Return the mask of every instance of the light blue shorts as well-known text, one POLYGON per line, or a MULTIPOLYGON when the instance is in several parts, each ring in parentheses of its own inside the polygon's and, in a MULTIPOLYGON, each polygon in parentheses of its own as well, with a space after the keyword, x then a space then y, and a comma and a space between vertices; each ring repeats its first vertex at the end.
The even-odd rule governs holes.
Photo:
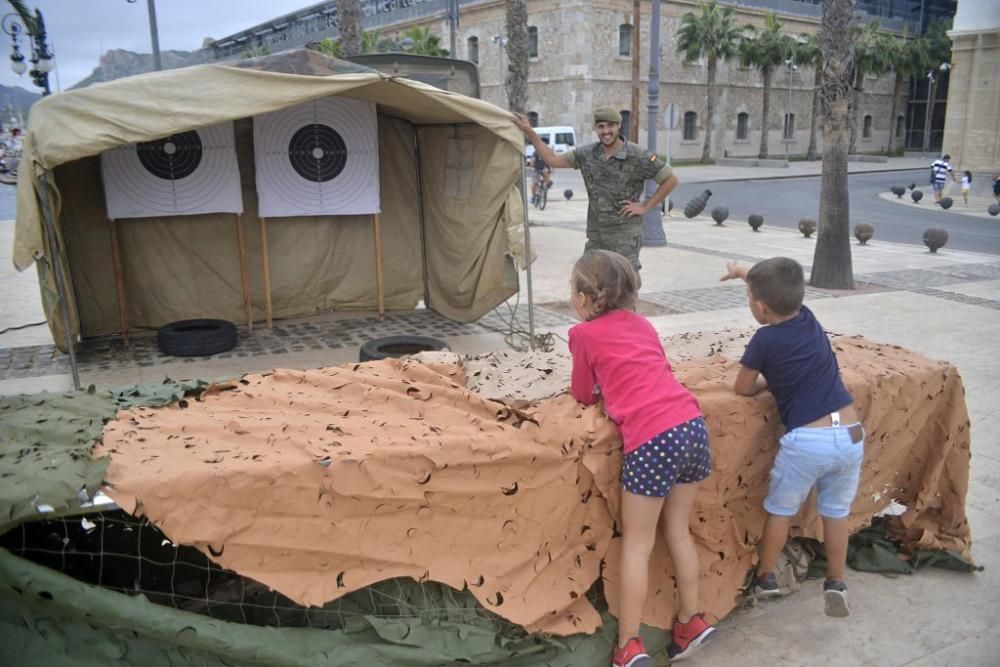
POLYGON ((770 474, 769 492, 763 506, 769 514, 787 517, 796 515, 814 485, 817 487, 817 504, 821 516, 834 519, 847 517, 858 488, 863 454, 864 431, 859 442, 852 442, 850 432, 852 424, 847 426, 814 428, 802 427, 793 430, 781 438, 779 451, 770 474))

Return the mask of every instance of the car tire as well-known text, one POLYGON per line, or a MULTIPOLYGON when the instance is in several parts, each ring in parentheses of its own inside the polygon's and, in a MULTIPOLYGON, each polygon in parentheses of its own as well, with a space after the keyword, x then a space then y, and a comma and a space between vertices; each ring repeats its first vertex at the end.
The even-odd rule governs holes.
POLYGON ((158 345, 161 352, 166 355, 187 357, 200 356, 208 356, 227 351, 235 347, 238 340, 238 333, 236 327, 232 322, 216 319, 192 319, 172 322, 158 329, 158 345))
POLYGON ((395 358, 427 351, 440 351, 449 349, 444 341, 430 337, 409 335, 398 335, 373 339, 364 343, 360 349, 359 358, 361 362, 395 358))

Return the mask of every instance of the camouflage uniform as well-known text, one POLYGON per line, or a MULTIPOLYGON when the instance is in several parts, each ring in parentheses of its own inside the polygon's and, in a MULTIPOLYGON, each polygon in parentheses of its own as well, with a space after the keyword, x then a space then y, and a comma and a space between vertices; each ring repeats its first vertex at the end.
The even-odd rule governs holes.
POLYGON ((672 170, 665 161, 627 141, 611 158, 604 158, 604 148, 599 141, 562 154, 573 167, 581 171, 589 199, 585 252, 597 249, 613 251, 625 256, 637 271, 641 268, 639 257, 643 233, 643 217, 636 216, 624 218, 619 215, 623 200, 640 202, 645 180, 653 179, 658 185, 670 177, 672 170))

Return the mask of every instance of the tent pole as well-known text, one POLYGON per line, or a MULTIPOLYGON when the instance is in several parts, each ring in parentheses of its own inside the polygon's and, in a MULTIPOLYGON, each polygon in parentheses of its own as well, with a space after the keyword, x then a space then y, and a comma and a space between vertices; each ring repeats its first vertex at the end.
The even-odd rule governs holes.
POLYGON ((253 326, 251 308, 251 301, 249 291, 249 283, 246 258, 246 248, 244 234, 242 225, 241 214, 236 213, 236 228, 238 245, 240 262, 241 280, 244 305, 248 331, 252 331, 253 326))
POLYGON ((421 246, 422 276, 424 291, 424 307, 430 310, 430 292, 428 274, 426 232, 426 223, 424 213, 422 183, 420 166, 421 162, 421 157, 418 130, 414 125, 414 148, 417 194, 418 216, 421 246))
POLYGON ((374 231, 377 292, 377 299, 379 318, 380 320, 384 319, 385 308, 384 303, 384 288, 383 275, 382 252, 381 229, 381 215, 377 213, 373 215, 374 231))
POLYGON ((528 309, 529 349, 535 350, 535 327, 533 294, 530 238, 528 208, 526 189, 526 171, 525 160, 521 159, 521 174, 520 187, 522 198, 525 251, 525 264, 527 287, 528 309))
POLYGON ((120 242, 115 218, 108 218, 110 230, 112 256, 118 307, 119 323, 123 338, 127 345, 128 341, 127 296, 124 283, 123 272, 123 264, 121 256, 120 242))
POLYGON ((52 255, 51 259, 52 263, 66 340, 67 351, 69 356, 72 376, 75 390, 80 390, 81 386, 72 333, 72 324, 69 317, 68 298, 61 264, 59 248, 59 241, 56 230, 47 182, 46 173, 43 169, 39 177, 39 181, 44 224, 49 237, 52 255))
POLYGON ((265 297, 267 326, 270 330, 272 327, 272 311, 271 290, 269 264, 267 240, 267 236, 266 219, 261 216, 260 221, 261 244, 265 297))

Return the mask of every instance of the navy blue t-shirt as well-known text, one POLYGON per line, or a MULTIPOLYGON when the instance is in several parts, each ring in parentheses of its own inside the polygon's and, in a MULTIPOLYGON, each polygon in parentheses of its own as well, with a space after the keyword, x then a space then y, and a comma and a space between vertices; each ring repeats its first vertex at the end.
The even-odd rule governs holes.
POLYGON ((763 375, 776 402, 781 419, 787 431, 803 426, 852 403, 852 398, 845 388, 841 379, 835 355, 821 326, 809 308, 802 306, 796 316, 779 324, 763 326, 753 336, 740 361, 744 367, 758 371, 763 375))

